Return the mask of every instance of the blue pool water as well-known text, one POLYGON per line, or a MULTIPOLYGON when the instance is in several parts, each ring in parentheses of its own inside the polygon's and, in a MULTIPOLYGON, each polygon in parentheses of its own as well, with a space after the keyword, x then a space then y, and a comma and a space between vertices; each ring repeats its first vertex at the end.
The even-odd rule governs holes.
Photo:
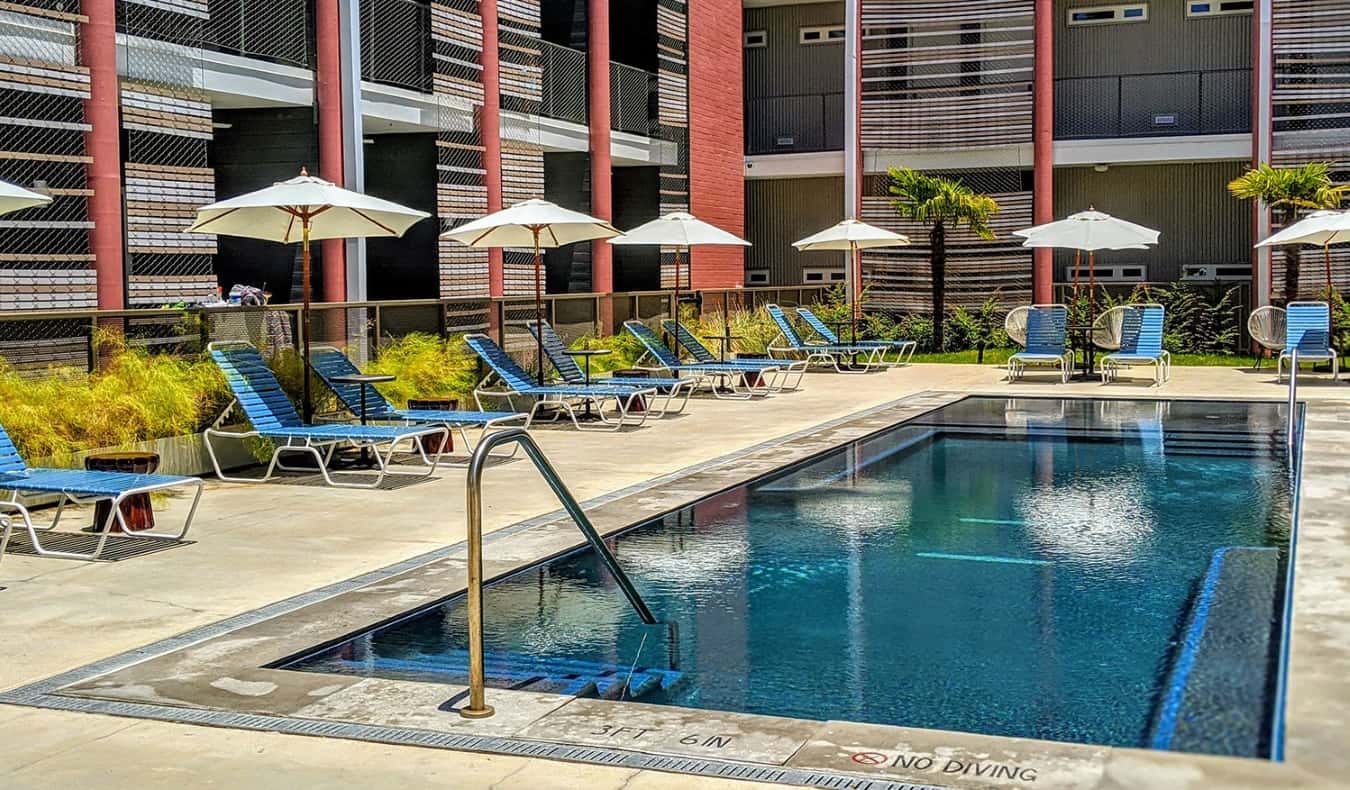
MULTIPOLYGON (((818 719, 836 719, 1056 740, 1260 756, 1269 754, 1291 516, 1291 485, 1277 404, 969 398, 764 480, 722 494, 612 538, 611 547, 663 625, 643 626, 590 550, 579 551, 492 583, 485 596, 489 683, 696 707, 818 719)), ((288 664, 304 670, 454 682, 465 677, 464 601, 457 598, 288 664)))

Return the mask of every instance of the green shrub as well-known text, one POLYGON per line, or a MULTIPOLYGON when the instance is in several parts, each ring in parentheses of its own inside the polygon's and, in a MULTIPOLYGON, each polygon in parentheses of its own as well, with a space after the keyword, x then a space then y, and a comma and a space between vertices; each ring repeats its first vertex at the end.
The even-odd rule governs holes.
POLYGON ((95 338, 102 367, 93 373, 52 368, 40 376, 25 375, 0 361, 0 420, 27 460, 69 465, 81 451, 120 446, 198 432, 208 425, 230 400, 223 376, 212 362, 201 358, 183 359, 129 348, 119 336, 108 334, 95 338))
MULTIPOLYGON (((590 359, 590 369, 593 376, 635 366, 638 360, 645 352, 645 348, 637 338, 627 331, 619 330, 616 335, 599 337, 588 335, 580 338, 571 344, 571 349, 594 349, 611 351, 609 355, 597 356, 590 359)), ((578 363, 584 366, 584 361, 578 363)))
POLYGON ((427 333, 413 333, 382 343, 374 359, 362 367, 365 373, 392 375, 396 380, 378 385, 379 391, 399 408, 405 408, 410 399, 459 399, 462 405, 472 402, 472 393, 478 380, 477 357, 470 352, 461 334, 445 339, 427 333))
POLYGON ((996 294, 989 298, 973 312, 958 305, 946 322, 949 330, 946 337, 946 351, 962 351, 974 349, 979 352, 977 360, 982 363, 984 349, 1008 347, 1010 341, 1004 329, 1004 314, 996 294))

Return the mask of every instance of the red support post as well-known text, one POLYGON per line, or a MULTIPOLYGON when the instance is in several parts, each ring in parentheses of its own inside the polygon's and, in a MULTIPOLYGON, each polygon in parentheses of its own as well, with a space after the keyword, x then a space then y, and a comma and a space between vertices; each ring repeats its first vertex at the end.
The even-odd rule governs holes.
MULTIPOLYGON (((317 60, 317 95, 319 115, 319 170, 321 177, 339 186, 345 185, 343 133, 342 75, 340 32, 341 24, 338 0, 315 0, 315 29, 317 60)), ((320 301, 346 302, 346 243, 342 240, 326 240, 321 242, 323 267, 320 301)))
POLYGON ((89 20, 84 24, 80 40, 80 57, 90 74, 90 97, 85 103, 85 120, 92 128, 86 135, 86 151, 91 160, 87 168, 87 186, 93 193, 89 198, 89 216, 94 225, 90 232, 90 246, 95 258, 97 304, 99 309, 113 310, 125 308, 126 282, 124 255, 124 227, 122 207, 119 89, 117 65, 116 16, 114 4, 108 0, 82 0, 81 11, 89 20))
MULTIPOLYGON (((1035 225, 1054 221, 1054 113, 1053 50, 1054 0, 1036 0, 1035 8, 1034 63, 1034 114, 1033 125, 1034 171, 1033 215, 1035 225)), ((1053 302, 1053 249, 1039 248, 1034 251, 1033 278, 1033 303, 1044 304, 1053 302)))
MULTIPOLYGON (((607 221, 613 221, 612 190, 610 49, 609 0, 588 0, 587 7, 588 28, 587 36, 589 145, 591 177, 591 215, 607 221)), ((613 247, 604 240, 592 241, 592 292, 608 294, 613 292, 613 247)), ((613 313, 611 300, 602 298, 598 317, 602 334, 611 334, 613 329, 613 313)))
MULTIPOLYGON (((497 0, 481 0, 480 11, 483 39, 480 60, 484 98, 477 120, 483 148, 487 212, 492 213, 504 209, 503 200, 501 154, 499 37, 497 0)), ((501 249, 489 249, 489 296, 500 297, 505 296, 503 254, 501 249)))

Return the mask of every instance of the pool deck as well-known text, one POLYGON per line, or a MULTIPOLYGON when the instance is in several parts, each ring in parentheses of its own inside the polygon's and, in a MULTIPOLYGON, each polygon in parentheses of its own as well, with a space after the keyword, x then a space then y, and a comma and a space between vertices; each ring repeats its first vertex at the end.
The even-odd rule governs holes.
MULTIPOLYGON (((1300 392, 1308 407, 1285 764, 1226 759, 832 723, 716 719, 720 715, 634 705, 519 696, 483 732, 605 746, 616 746, 605 728, 666 719, 674 743, 642 746, 653 753, 677 754, 692 722, 745 733, 745 759, 938 786, 1130 788, 1159 787, 1350 787, 1350 572, 1350 475, 1350 388, 1305 375, 1300 392), (979 761, 1012 765, 996 780, 962 769, 979 761)), ((190 545, 117 563, 88 564, 11 555, 0 562, 7 639, 0 645, 0 689, 10 691, 134 649, 400 563, 421 568, 421 559, 463 539, 463 470, 447 469, 428 482, 375 492, 327 489, 290 482, 258 486, 210 482, 190 545)), ((0 758, 5 787, 330 787, 338 782, 369 787, 401 787, 413 782, 461 787, 747 787, 747 782, 642 769, 235 729, 6 705, 0 715, 8 743, 0 758)), ((803 390, 756 403, 698 400, 686 415, 615 435, 541 429, 536 436, 579 498, 613 510, 642 502, 644 484, 695 467, 706 475, 715 461, 790 435, 845 433, 848 416, 924 392, 1184 398, 1282 399, 1272 373, 1215 368, 1177 368, 1165 387, 1095 383, 1006 385, 993 367, 918 365, 864 376, 810 375, 803 390)), ((489 468, 485 480, 485 528, 491 532, 552 513, 557 506, 531 467, 517 461, 489 468)), ((385 702, 360 706, 395 726, 447 731, 454 716, 416 719, 418 694, 447 697, 446 687, 361 680, 368 698, 385 702)), ((516 530, 488 543, 490 562, 517 564, 564 537, 541 520, 541 529, 516 530)), ((309 686, 284 712, 318 719, 353 715, 344 700, 356 678, 337 689, 309 686)), ((269 680, 258 676, 215 685, 220 710, 258 710, 269 680)), ((380 593, 407 608, 463 583, 450 572, 380 593)), ((200 687, 175 699, 172 688, 151 685, 139 699, 174 705, 201 704, 200 687)), ((362 612, 339 621, 336 606, 327 628, 358 628, 362 612)), ((684 480, 672 494, 696 496, 699 488, 684 480)), ((296 645, 314 644, 311 633, 291 633, 296 645)))

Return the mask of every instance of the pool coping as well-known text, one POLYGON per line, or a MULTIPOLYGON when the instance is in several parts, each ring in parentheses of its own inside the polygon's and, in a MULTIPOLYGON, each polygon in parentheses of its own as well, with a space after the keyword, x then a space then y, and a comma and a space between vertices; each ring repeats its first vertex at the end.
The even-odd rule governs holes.
MULTIPOLYGON (((489 691, 500 709, 514 694, 519 708, 537 707, 546 712, 521 724, 469 723, 450 711, 412 727, 389 724, 391 710, 371 708, 362 722, 310 719, 327 703, 349 697, 370 679, 261 668, 463 591, 462 544, 455 544, 1 694, 0 703, 210 725, 508 754, 803 785, 840 786, 867 776, 871 787, 1102 787, 1112 764, 1191 776, 1199 765, 1255 787, 1278 781, 1286 785, 1307 775, 1302 764, 1211 757, 838 722, 818 722, 659 706, 489 691), (681 742, 691 724, 712 719, 736 731, 727 744, 701 730, 693 745, 681 742), (604 727, 644 731, 619 748, 604 727), (775 739, 775 749, 741 749, 741 743, 775 739), (548 722, 555 715, 567 721, 551 731, 548 722), (686 719, 671 726, 672 710, 686 719)), ((855 413, 622 489, 583 503, 603 535, 617 532, 952 402, 982 393, 1006 398, 1008 393, 924 392, 855 413)), ((559 511, 495 531, 485 538, 493 550, 484 575, 500 576, 579 547, 583 539, 559 511)), ((395 698, 451 697, 453 686, 384 681, 380 691, 395 698)), ((1296 568, 1296 597, 1306 594, 1302 565, 1296 568)))

